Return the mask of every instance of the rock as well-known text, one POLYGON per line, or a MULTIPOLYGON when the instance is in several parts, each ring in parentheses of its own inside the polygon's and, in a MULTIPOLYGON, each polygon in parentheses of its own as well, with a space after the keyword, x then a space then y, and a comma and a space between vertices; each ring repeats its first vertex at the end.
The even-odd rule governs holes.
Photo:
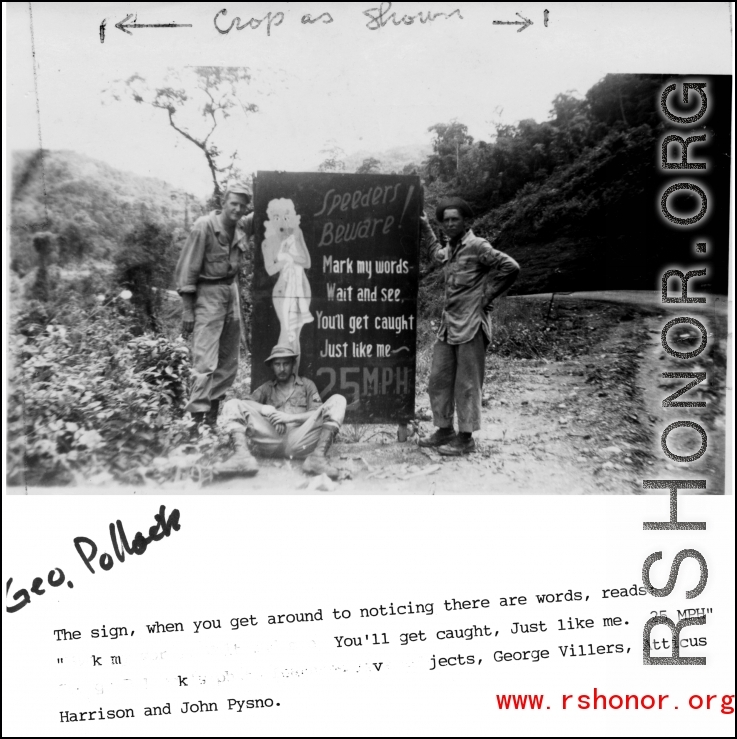
POLYGON ((316 491, 325 492, 332 492, 338 488, 338 484, 334 482, 325 474, 322 474, 302 482, 298 487, 298 489, 308 492, 316 491))
POLYGON ((602 469, 611 469, 615 468, 615 467, 614 463, 610 462, 607 462, 602 465, 602 469))
POLYGON ((600 453, 604 455, 618 455, 622 453, 622 451, 619 447, 615 446, 610 446, 600 450, 600 453))

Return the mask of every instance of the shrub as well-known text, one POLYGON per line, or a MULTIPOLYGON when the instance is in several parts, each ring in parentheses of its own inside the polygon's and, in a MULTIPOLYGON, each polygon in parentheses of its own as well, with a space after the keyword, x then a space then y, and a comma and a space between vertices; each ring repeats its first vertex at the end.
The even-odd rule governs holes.
POLYGON ((113 306, 106 306, 99 314, 66 326, 52 322, 44 326, 34 320, 20 320, 19 325, 34 325, 38 331, 12 336, 12 353, 15 365, 10 377, 8 417, 8 484, 59 484, 116 478, 127 483, 144 481, 148 475, 160 480, 172 474, 172 469, 154 460, 188 441, 191 422, 182 411, 190 369, 189 349, 183 340, 147 334, 133 339, 129 331, 131 319, 122 318, 113 306))
POLYGON ((145 221, 133 228, 123 237, 122 248, 116 256, 116 279, 119 285, 129 289, 132 293, 131 304, 134 308, 138 319, 138 328, 140 332, 160 329, 159 314, 161 308, 163 292, 168 286, 171 280, 177 257, 177 250, 167 229, 159 224, 145 221))

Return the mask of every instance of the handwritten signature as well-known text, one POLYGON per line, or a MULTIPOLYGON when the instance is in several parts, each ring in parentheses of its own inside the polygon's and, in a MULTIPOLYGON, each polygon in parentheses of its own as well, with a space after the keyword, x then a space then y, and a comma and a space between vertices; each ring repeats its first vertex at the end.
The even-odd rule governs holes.
MULTIPOLYGON (((129 544, 122 522, 118 520, 108 526, 113 550, 118 562, 124 562, 127 554, 143 555, 151 542, 158 541, 180 530, 180 512, 175 508, 167 517, 165 505, 162 505, 155 517, 156 524, 150 527, 146 536, 139 530, 129 544)), ((14 604, 6 607, 7 613, 15 613, 31 602, 31 593, 38 596, 43 595, 46 591, 43 577, 35 577, 29 590, 23 588, 16 591, 13 595, 14 604)), ((80 536, 73 539, 74 547, 85 565, 91 573, 96 574, 92 564, 95 560, 98 550, 97 544, 88 537, 80 536)), ((60 587, 66 580, 68 588, 74 588, 71 580, 67 581, 62 568, 54 568, 48 574, 46 581, 51 588, 60 587)), ((98 559, 99 566, 104 571, 109 571, 115 565, 115 559, 105 551, 98 559)), ((14 580, 10 578, 6 585, 6 598, 14 580)))

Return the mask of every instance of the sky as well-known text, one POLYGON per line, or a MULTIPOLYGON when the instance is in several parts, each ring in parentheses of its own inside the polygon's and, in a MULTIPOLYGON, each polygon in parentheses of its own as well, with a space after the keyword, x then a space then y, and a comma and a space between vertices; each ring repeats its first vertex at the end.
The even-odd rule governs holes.
POLYGON ((380 152, 394 146, 430 143, 429 125, 456 119, 466 124, 474 138, 489 140, 493 122, 513 123, 525 118, 546 119, 556 93, 574 91, 582 95, 608 72, 730 72, 730 20, 728 3, 700 3, 701 35, 710 42, 689 47, 678 10, 692 5, 651 3, 407 3, 382 4, 395 18, 429 11, 451 15, 423 24, 366 28, 380 3, 219 3, 140 3, 135 7, 138 23, 190 23, 192 28, 141 28, 127 34, 114 27, 131 9, 119 3, 31 3, 17 3, 8 3, 7 142, 10 149, 45 147, 76 150, 125 170, 160 178, 200 196, 209 193, 210 181, 203 154, 168 127, 164 112, 129 102, 115 102, 102 92, 115 81, 138 72, 153 82, 163 79, 168 69, 197 65, 247 66, 253 75, 248 101, 259 105, 258 114, 235 115, 224 132, 223 145, 237 147, 245 172, 263 169, 299 171, 315 169, 328 142, 334 142, 348 154, 358 151, 380 152), (270 36, 265 21, 258 27, 221 33, 237 15, 242 23, 271 14, 270 36), (305 14, 330 13, 333 23, 302 24, 305 14), (532 26, 494 25, 493 20, 519 21, 521 15, 532 20, 532 26), (100 23, 105 20, 105 43, 100 42, 100 23), (549 11, 549 25, 543 23, 546 7, 549 11))

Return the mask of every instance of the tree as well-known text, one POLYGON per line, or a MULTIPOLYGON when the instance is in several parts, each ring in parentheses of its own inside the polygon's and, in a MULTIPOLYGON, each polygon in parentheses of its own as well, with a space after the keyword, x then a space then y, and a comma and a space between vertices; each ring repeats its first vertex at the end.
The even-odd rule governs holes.
POLYGON ((620 126, 625 128, 634 127, 645 124, 655 128, 661 121, 656 102, 664 82, 670 78, 664 75, 608 74, 585 94, 593 118, 611 127, 620 126))
POLYGON ((376 173, 381 170, 381 161, 373 157, 367 157, 363 161, 356 170, 356 174, 367 174, 376 173))
POLYGON ((68 221, 64 226, 61 231, 58 238, 59 254, 59 263, 66 264, 73 261, 80 262, 92 249, 92 245, 86 233, 84 233, 76 221, 68 221))
POLYGON ((41 302, 48 302, 54 289, 54 281, 49 279, 49 274, 56 260, 56 252, 55 235, 50 232, 39 232, 33 235, 33 246, 37 253, 38 257, 38 267, 36 277, 31 290, 31 297, 41 302))
POLYGON ((345 151, 334 141, 330 141, 326 143, 325 148, 321 150, 321 154, 327 156, 318 167, 318 171, 323 172, 334 172, 345 171, 345 151))
POLYGON ((467 126, 457 121, 457 119, 445 124, 439 123, 428 128, 428 132, 435 133, 432 144, 434 153, 428 157, 426 164, 430 177, 449 180, 457 176, 460 169, 460 163, 462 155, 473 144, 473 137, 469 136, 467 126))
POLYGON ((122 247, 116 257, 116 283, 132 292, 131 304, 135 312, 140 331, 152 330, 157 331, 160 327, 159 314, 165 289, 168 287, 177 260, 177 250, 167 229, 161 225, 147 221, 132 228, 123 238, 122 247))
POLYGON ((224 121, 240 110, 245 115, 258 111, 256 104, 244 102, 251 79, 250 71, 244 67, 188 67, 181 70, 171 70, 167 72, 160 86, 151 84, 145 77, 137 73, 126 79, 116 81, 108 92, 117 102, 127 97, 139 104, 147 105, 165 112, 170 126, 179 134, 201 151, 206 161, 213 187, 213 198, 218 202, 228 179, 242 175, 237 164, 239 152, 231 147, 222 148, 216 143, 217 135, 222 132, 224 121))

